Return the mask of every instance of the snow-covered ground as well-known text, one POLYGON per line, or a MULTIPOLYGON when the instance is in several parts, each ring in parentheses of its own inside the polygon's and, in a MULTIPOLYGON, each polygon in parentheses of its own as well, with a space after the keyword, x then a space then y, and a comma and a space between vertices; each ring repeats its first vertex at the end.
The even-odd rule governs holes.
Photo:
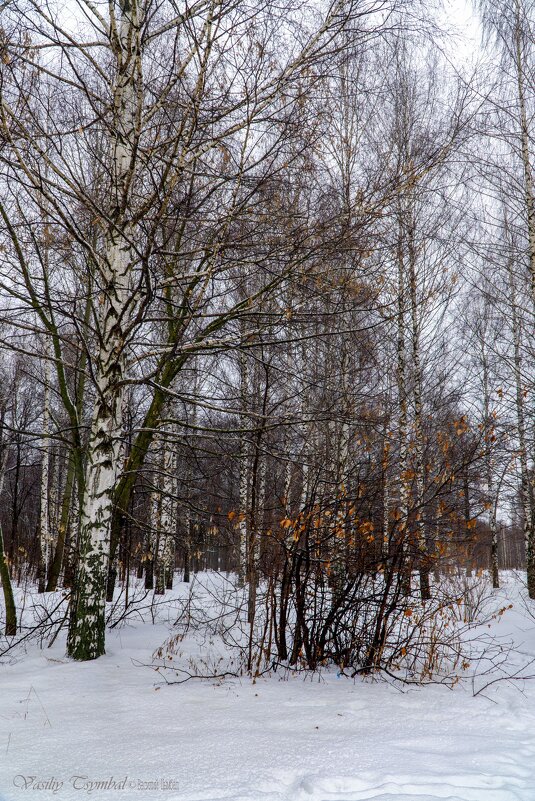
MULTIPOLYGON (((36 643, 0 664, 0 798, 4 801, 24 799, 132 799, 162 801, 456 801, 535 801, 535 681, 497 682, 475 697, 469 678, 452 689, 442 686, 407 688, 383 681, 351 680, 331 670, 313 678, 271 675, 253 682, 248 678, 166 685, 149 666, 153 653, 169 635, 168 623, 131 622, 108 633, 106 656, 92 663, 73 663, 64 658, 64 639, 41 651, 36 643)), ((535 650, 535 622, 527 613, 511 576, 507 588, 496 597, 496 607, 513 602, 513 608, 497 617, 488 633, 514 639, 521 653, 511 657, 510 667, 528 663, 535 650)), ((204 658, 209 659, 210 642, 204 642, 204 658)), ((476 688, 490 680, 491 676, 479 679, 476 688)), ((188 638, 179 646, 187 652, 188 638)))

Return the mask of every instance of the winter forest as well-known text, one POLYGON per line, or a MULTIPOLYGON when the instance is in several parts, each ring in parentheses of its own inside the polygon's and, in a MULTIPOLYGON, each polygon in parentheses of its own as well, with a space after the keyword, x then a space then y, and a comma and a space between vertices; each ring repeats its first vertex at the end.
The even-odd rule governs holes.
POLYGON ((530 0, 483 0, 429 3, 418 0, 0 0, 0 683, 0 798, 116 798, 180 801, 534 801, 535 684, 535 486, 535 3, 530 0))

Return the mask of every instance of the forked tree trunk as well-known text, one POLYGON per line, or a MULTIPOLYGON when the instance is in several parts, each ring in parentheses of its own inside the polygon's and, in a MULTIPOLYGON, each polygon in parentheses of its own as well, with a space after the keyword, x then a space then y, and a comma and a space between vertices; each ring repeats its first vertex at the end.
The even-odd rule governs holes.
POLYGON ((99 319, 100 348, 94 367, 96 394, 89 434, 84 492, 80 517, 79 555, 68 642, 68 654, 75 659, 84 660, 97 658, 105 652, 105 604, 114 488, 118 473, 121 447, 124 364, 124 349, 127 325, 134 312, 135 297, 131 285, 134 254, 132 242, 133 232, 128 218, 129 198, 135 173, 138 106, 141 102, 140 23, 137 0, 120 0, 117 8, 117 36, 111 37, 117 71, 113 92, 112 191, 114 206, 110 215, 111 223, 106 235, 104 256, 99 265, 102 280, 99 319))

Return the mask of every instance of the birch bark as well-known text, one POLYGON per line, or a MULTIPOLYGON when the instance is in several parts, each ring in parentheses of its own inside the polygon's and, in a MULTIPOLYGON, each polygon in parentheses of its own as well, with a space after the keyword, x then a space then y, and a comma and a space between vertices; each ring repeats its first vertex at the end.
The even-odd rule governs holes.
POLYGON ((414 214, 411 200, 410 206, 407 212, 409 226, 407 235, 408 243, 408 253, 411 335, 411 347, 413 379, 412 384, 413 406, 414 419, 413 423, 414 449, 415 497, 414 501, 415 513, 415 534, 418 551, 420 591, 422 601, 429 600, 431 595, 430 588, 428 551, 423 520, 424 496, 424 449, 422 419, 422 371, 420 355, 420 326, 418 310, 415 228, 414 214))
POLYGON ((161 476, 159 528, 157 565, 157 573, 155 594, 163 594, 169 583, 169 576, 172 582, 172 574, 174 550, 173 548, 176 525, 175 504, 176 504, 175 469, 174 453, 169 440, 165 437, 162 443, 161 476))
MULTIPOLYGON (((514 50, 520 117, 520 130, 521 152, 524 177, 524 199, 526 211, 529 268, 531 281, 531 295, 533 318, 535 322, 535 202, 533 182, 533 170, 529 145, 529 131, 526 102, 526 86, 525 63, 522 40, 521 0, 515 0, 515 33, 514 50)), ((535 490, 532 476, 529 472, 527 462, 527 452, 525 438, 525 423, 524 425, 524 446, 521 445, 521 457, 525 462, 522 468, 522 494, 524 501, 525 523, 525 540, 528 592, 530 598, 535 598, 535 528, 534 500, 535 490)), ((517 380, 517 408, 519 389, 517 380)))
POLYGON ((49 563, 50 536, 49 525, 49 449, 50 398, 50 363, 46 358, 44 370, 44 389, 42 435, 42 458, 40 492, 40 560, 38 589, 40 593, 45 592, 49 563))
POLYGON ((98 325, 100 348, 95 366, 96 395, 90 427, 84 489, 80 520, 79 556, 76 587, 72 605, 68 652, 75 660, 95 659, 105 652, 105 602, 114 488, 119 470, 121 449, 124 364, 124 349, 128 322, 134 311, 135 298, 131 285, 135 257, 132 242, 133 232, 128 215, 133 182, 135 177, 138 117, 142 100, 140 26, 138 0, 120 0, 115 9, 110 3, 111 24, 117 34, 111 37, 117 73, 113 89, 113 127, 111 137, 113 206, 105 239, 105 250, 100 266, 102 284, 98 325))
POLYGON ((522 376, 523 366, 520 325, 512 265, 508 267, 509 276, 510 304, 513 341, 513 359, 517 424, 521 487, 521 495, 524 518, 524 535, 529 598, 535 598, 535 549, 533 525, 535 517, 534 512, 534 499, 533 486, 530 480, 528 460, 524 391, 522 376))

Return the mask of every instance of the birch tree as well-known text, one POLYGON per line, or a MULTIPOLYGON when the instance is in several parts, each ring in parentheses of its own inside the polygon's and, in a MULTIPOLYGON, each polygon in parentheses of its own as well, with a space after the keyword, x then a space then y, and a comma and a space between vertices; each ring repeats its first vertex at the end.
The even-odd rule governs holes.
MULTIPOLYGON (((250 216, 254 194, 273 168, 272 156, 283 151, 302 92, 316 80, 310 68, 341 47, 337 36, 348 23, 356 40, 365 41, 383 28, 388 3, 365 0, 334 4, 310 16, 292 4, 284 9, 261 3, 253 11, 216 2, 198 2, 178 15, 171 2, 154 10, 143 0, 116 0, 106 7, 79 0, 72 25, 63 24, 55 6, 14 3, 7 10, 10 25, 29 34, 12 39, 2 63, 1 154, 4 187, 0 212, 9 242, 9 276, 2 289, 38 314, 40 330, 51 339, 59 393, 70 420, 80 510, 76 585, 73 592, 68 652, 76 659, 92 659, 103 653, 105 588, 109 564, 113 562, 138 472, 143 465, 170 390, 190 357, 228 335, 228 323, 257 298, 213 303, 225 279, 230 281, 236 262, 224 255, 240 221, 250 216), (82 414, 77 405, 67 375, 63 322, 66 317, 76 328, 86 355, 91 384, 82 414), (123 468, 123 409, 126 382, 149 382, 153 391, 123 468), (50 233, 50 266, 44 271, 41 248, 31 233, 45 210, 50 233), (164 330, 146 315, 150 306, 164 311, 164 330), (72 274, 84 285, 82 304, 70 291, 72 274), (275 34, 281 24, 288 32, 283 50, 275 34), (148 332, 159 334, 152 349, 144 347, 148 332), (92 280, 81 282, 80 265, 84 263, 92 280), (54 99, 54 119, 41 98, 54 99), (85 299, 89 305, 87 331, 83 324, 85 299)), ((292 244, 288 240, 278 273, 260 283, 259 295, 269 293, 294 268, 292 244)))
MULTIPOLYGON (((533 181, 533 116, 535 112, 531 90, 535 73, 533 38, 535 9, 531 0, 515 0, 511 3, 504 3, 499 0, 482 0, 475 5, 480 11, 487 45, 494 46, 500 58, 495 82, 488 101, 495 114, 495 124, 489 127, 501 142, 501 151, 496 154, 497 163, 490 169, 494 176, 490 178, 500 202, 509 209, 509 217, 519 215, 520 225, 516 226, 524 244, 520 260, 525 262, 527 285, 524 295, 529 299, 529 330, 533 330, 535 318, 535 199, 533 181)), ((534 495, 533 476, 533 441, 527 442, 522 410, 517 401, 518 432, 520 448, 522 494, 525 518, 525 542, 528 591, 531 598, 535 598, 535 521, 531 499, 534 495)), ((518 331, 518 307, 515 303, 513 330, 518 331)), ((519 364, 520 350, 517 344, 515 362, 519 364)))

